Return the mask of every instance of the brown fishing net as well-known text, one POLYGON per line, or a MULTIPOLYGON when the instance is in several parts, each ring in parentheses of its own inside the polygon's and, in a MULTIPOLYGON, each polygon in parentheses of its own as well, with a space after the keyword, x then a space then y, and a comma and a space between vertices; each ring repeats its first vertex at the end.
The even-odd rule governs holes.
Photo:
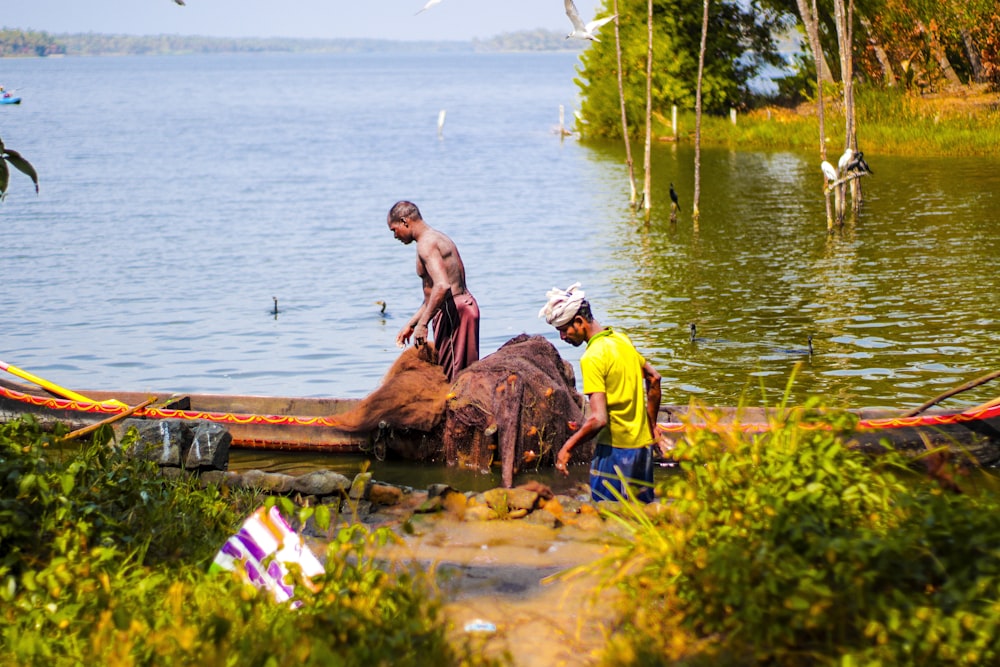
MULTIPOLYGON (((561 358, 555 348, 544 337, 521 334, 504 344, 501 348, 462 371, 455 380, 447 404, 444 426, 443 443, 445 459, 449 465, 459 465, 485 471, 499 458, 503 485, 510 487, 517 472, 552 464, 555 453, 582 420, 582 396, 576 391, 572 366, 561 358)), ((573 450, 574 460, 590 461, 593 447, 581 445, 573 450)))
MULTIPOLYGON (((441 461, 487 472, 496 461, 500 462, 503 485, 511 487, 516 473, 553 464, 554 454, 582 420, 582 397, 575 389, 573 368, 544 337, 522 334, 505 343, 500 349, 461 371, 450 388, 429 344, 404 351, 390 369, 379 387, 349 412, 335 416, 344 431, 370 434, 376 455, 387 449, 403 458, 427 461, 441 461)), ((573 450, 574 460, 589 461, 593 452, 591 445, 581 445, 573 450)))
POLYGON ((344 431, 361 433, 389 429, 411 429, 428 433, 434 430, 443 415, 449 386, 442 368, 436 364, 436 357, 433 345, 429 343, 418 347, 408 347, 392 365, 377 389, 366 397, 353 409, 334 417, 344 431))

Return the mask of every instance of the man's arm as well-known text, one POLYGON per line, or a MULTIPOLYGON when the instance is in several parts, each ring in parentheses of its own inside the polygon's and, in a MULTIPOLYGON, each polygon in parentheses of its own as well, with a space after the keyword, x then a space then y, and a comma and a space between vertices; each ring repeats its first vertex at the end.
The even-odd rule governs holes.
POLYGON ((580 443, 588 441, 598 434, 608 423, 607 396, 605 392, 595 392, 588 395, 589 401, 589 413, 581 428, 569 437, 557 454, 556 459, 556 469, 568 477, 567 465, 570 460, 572 449, 580 443))
POLYGON ((419 241, 417 250, 427 276, 430 281, 430 289, 425 289, 425 298, 423 304, 411 321, 413 325, 413 334, 416 345, 421 345, 426 341, 428 332, 427 328, 430 321, 440 308, 446 296, 452 290, 444 258, 437 243, 431 243, 424 247, 419 246, 419 241))
POLYGON ((659 440, 658 415, 662 397, 661 386, 661 376, 647 360, 641 369, 646 387, 646 408, 650 426, 652 437, 655 443, 659 440))

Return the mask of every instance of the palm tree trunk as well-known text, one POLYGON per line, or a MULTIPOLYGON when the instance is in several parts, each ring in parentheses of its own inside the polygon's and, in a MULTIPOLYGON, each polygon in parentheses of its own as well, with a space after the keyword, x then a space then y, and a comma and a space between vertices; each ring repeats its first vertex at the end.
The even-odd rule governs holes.
MULTIPOLYGON (((827 156, 825 136, 825 117, 824 108, 823 85, 824 81, 819 66, 817 66, 817 108, 819 131, 820 156, 822 161, 826 160, 827 156)), ((830 232, 833 227, 833 217, 831 208, 830 193, 828 189, 824 188, 824 194, 827 222, 827 228, 830 232)), ((812 12, 811 19, 815 27, 816 33, 816 43, 819 43, 818 35, 817 6, 817 0, 812 0, 812 12)))
POLYGON ((706 50, 709 9, 709 0, 704 0, 703 7, 703 15, 701 39, 700 45, 696 100, 695 158, 694 173, 693 218, 696 224, 700 216, 699 206, 700 196, 700 136, 702 109, 702 94, 705 54, 706 50))
POLYGON ((651 210, 651 136, 652 114, 652 76, 653 54, 653 0, 648 0, 647 27, 648 32, 647 51, 646 92, 645 133, 644 182, 644 192, 643 199, 646 221, 649 221, 651 210))
POLYGON ((623 138, 626 152, 626 163, 630 190, 629 203, 635 209, 637 198, 637 192, 634 171, 634 165, 631 150, 623 83, 622 60, 622 55, 620 37, 618 0, 614 0, 613 6, 615 15, 614 23, 617 66, 617 82, 619 95, 623 138))

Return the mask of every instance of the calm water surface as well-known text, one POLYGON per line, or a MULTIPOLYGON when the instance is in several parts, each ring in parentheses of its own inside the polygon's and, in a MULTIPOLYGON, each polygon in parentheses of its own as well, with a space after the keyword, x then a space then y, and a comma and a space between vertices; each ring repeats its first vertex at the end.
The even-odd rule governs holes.
MULTIPOLYGON (((692 225, 693 151, 688 144, 655 146, 655 215, 648 227, 630 216, 621 147, 562 140, 554 132, 560 106, 577 107, 573 54, 435 55, 270 55, 33 59, 0 61, 0 82, 24 96, 21 107, 0 108, 0 137, 37 166, 42 190, 36 198, 26 177, 14 173, 8 198, 0 207, 0 308, 5 313, 0 358, 67 387, 357 397, 372 391, 398 354, 393 337, 421 301, 412 248, 397 243, 385 227, 385 213, 398 198, 414 199, 428 221, 456 239, 482 312, 483 355, 520 332, 543 333, 574 363, 582 351, 561 343, 536 315, 548 288, 581 280, 602 322, 623 327, 665 376, 664 402, 724 404, 778 400, 798 363, 792 400, 823 394, 834 405, 906 408, 1000 366, 999 302, 1000 159, 867 157, 876 175, 866 180, 864 210, 832 235, 827 233, 818 160, 809 153, 703 150, 702 221, 692 225), (682 214, 673 224, 663 206, 669 181, 681 196, 682 214), (441 109, 448 111, 442 136, 435 126, 441 109), (812 334, 815 354, 797 354, 812 334), (691 322, 704 340, 690 341, 691 322)), ((998 395, 1000 388, 988 385, 950 402, 970 406, 998 395)))

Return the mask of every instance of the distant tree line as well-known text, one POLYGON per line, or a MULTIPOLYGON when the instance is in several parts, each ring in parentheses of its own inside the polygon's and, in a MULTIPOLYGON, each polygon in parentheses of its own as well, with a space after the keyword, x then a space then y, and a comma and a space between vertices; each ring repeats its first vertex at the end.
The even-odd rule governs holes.
POLYGON ((580 51, 586 45, 580 40, 567 39, 564 34, 542 29, 502 33, 487 40, 473 39, 473 46, 476 51, 580 51))
POLYGON ((29 32, 4 28, 0 32, 0 57, 38 57, 65 54, 66 50, 65 46, 59 43, 46 33, 42 32, 29 32))
POLYGON ((537 30, 505 33, 489 39, 466 41, 399 41, 368 39, 225 38, 171 35, 150 35, 144 36, 89 33, 52 35, 45 32, 24 31, 4 28, 0 33, 0 57, 10 56, 87 55, 149 55, 278 52, 362 53, 367 52, 463 52, 580 50, 583 46, 578 40, 566 40, 564 35, 553 31, 537 30))

